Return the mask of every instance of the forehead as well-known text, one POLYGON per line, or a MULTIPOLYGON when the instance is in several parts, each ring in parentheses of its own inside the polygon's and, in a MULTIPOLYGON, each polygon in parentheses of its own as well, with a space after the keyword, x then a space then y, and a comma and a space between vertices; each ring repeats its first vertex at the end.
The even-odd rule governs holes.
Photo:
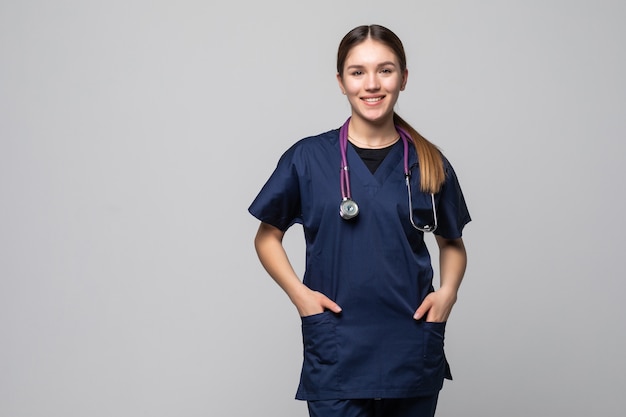
POLYGON ((398 65, 399 61, 393 50, 384 44, 378 41, 370 39, 368 39, 354 46, 349 52, 346 58, 345 66, 354 65, 364 65, 371 64, 375 65, 379 63, 391 61, 398 65))

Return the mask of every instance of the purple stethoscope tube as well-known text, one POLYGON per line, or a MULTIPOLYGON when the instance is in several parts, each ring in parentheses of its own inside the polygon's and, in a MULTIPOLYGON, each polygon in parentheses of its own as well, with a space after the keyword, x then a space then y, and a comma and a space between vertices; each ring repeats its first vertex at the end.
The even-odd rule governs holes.
MULTIPOLYGON (((348 128, 350 120, 349 117, 340 129, 339 137, 341 158, 340 177, 340 184, 342 199, 340 206, 340 216, 344 219, 348 220, 357 216, 359 212, 358 206, 352 198, 350 186, 349 169, 347 158, 348 128)), ((397 125, 395 127, 398 132, 403 142, 404 154, 404 172, 408 194, 409 216, 410 221, 413 227, 423 232, 433 232, 437 227, 437 216, 435 206, 434 194, 430 193, 434 221, 432 225, 426 225, 421 227, 416 225, 413 218, 412 195, 410 184, 410 177, 411 175, 408 162, 409 156, 409 145, 410 135, 402 128, 397 125)))

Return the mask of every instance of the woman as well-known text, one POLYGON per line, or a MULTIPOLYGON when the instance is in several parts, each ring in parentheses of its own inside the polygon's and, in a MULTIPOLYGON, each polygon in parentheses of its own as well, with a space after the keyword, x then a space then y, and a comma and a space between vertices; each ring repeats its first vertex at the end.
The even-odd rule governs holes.
POLYGON ((441 152, 394 112, 394 106, 408 79, 405 53, 400 39, 387 28, 377 25, 356 27, 341 40, 337 57, 337 80, 351 107, 351 115, 340 128, 300 140, 283 154, 275 170, 248 210, 261 221, 255 240, 255 247, 262 265, 293 302, 302 320, 304 359, 296 399, 307 400, 311 417, 356 416, 433 416, 444 378, 451 378, 443 347, 445 324, 455 302, 466 265, 466 255, 461 231, 470 218, 455 172, 441 152), (291 266, 282 244, 285 231, 295 222, 303 224, 306 243, 306 267, 302 282, 291 266), (439 248, 440 286, 435 292, 430 256, 424 241, 424 233, 433 231, 439 248))

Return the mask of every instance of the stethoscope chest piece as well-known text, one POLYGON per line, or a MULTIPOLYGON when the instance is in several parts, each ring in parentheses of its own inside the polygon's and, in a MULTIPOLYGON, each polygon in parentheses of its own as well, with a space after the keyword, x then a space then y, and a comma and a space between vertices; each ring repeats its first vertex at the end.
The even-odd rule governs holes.
POLYGON ((340 204, 340 216, 344 219, 348 220, 353 218, 357 216, 359 212, 358 204, 353 200, 349 198, 344 198, 340 204))

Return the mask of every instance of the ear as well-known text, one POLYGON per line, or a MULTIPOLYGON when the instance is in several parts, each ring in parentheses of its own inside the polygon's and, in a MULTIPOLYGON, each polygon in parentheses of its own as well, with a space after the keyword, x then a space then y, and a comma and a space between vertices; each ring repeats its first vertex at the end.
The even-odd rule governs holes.
POLYGON ((343 81, 341 76, 338 72, 336 75, 337 81, 339 85, 341 91, 345 96, 346 92, 343 83, 343 81))
POLYGON ((401 86, 400 90, 403 91, 405 90, 406 84, 408 80, 408 69, 405 69, 403 75, 402 83, 401 86))

